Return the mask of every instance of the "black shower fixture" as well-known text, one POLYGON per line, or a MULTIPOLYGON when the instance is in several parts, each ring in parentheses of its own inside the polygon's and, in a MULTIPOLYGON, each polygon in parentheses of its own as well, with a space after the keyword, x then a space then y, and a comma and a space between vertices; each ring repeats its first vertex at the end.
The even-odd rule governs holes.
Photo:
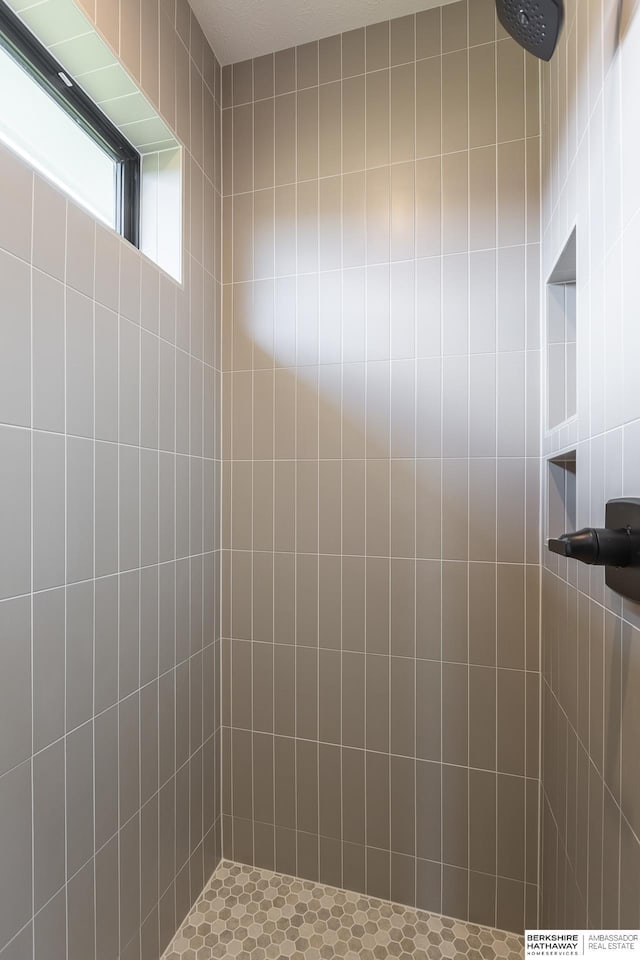
POLYGON ((550 60, 554 52, 564 19, 564 7, 563 0, 496 0, 498 17, 505 30, 526 50, 535 56, 546 61, 550 60))
POLYGON ((591 565, 606 567, 605 582, 609 588, 636 603, 640 603, 640 498, 623 498, 609 501, 606 506, 605 517, 605 528, 585 528, 548 540, 548 549, 553 553, 591 565))

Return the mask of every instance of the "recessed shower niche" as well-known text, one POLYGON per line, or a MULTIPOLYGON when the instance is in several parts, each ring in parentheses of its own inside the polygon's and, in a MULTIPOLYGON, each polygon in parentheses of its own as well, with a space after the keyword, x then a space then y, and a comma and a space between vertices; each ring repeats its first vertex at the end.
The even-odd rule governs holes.
POLYGON ((577 369, 576 318, 576 232, 574 228, 547 282, 547 427, 551 431, 576 415, 577 369))
POLYGON ((569 531, 575 530, 577 518, 576 483, 576 467, 577 459, 575 450, 571 450, 548 460, 547 530, 547 537, 558 537, 569 531))

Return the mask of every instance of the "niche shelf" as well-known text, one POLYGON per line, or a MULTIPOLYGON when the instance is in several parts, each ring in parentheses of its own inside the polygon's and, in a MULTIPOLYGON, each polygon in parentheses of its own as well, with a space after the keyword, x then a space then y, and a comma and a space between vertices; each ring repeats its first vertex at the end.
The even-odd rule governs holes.
MULTIPOLYGON (((546 496, 546 542, 551 538, 557 538, 564 534, 577 530, 577 461, 576 450, 572 449, 547 459, 546 496)), ((578 569, 579 565, 544 549, 544 565, 574 585, 577 585, 578 569)))
POLYGON ((575 227, 547 281, 547 379, 547 424, 549 430, 553 430, 574 417, 577 411, 576 280, 576 232, 575 227))
POLYGON ((576 488, 576 451, 572 450, 550 458, 547 462, 548 466, 547 525, 547 537, 556 538, 565 533, 576 529, 577 511, 576 488))

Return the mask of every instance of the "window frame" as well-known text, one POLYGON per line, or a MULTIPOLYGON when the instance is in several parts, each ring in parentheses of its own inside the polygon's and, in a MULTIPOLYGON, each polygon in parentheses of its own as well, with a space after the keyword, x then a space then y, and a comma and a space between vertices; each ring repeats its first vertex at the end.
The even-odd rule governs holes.
POLYGON ((0 45, 97 145, 115 162, 115 230, 136 247, 140 247, 140 194, 141 160, 140 154, 78 84, 73 81, 62 66, 9 7, 4 0, 0 0, 0 45))

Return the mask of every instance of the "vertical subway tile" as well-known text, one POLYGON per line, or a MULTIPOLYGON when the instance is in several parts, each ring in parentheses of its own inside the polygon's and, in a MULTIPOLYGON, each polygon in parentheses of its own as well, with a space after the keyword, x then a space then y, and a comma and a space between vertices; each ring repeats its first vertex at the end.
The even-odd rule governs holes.
POLYGON ((67 204, 65 196, 46 181, 35 175, 33 198, 33 242, 32 251, 33 265, 51 277, 63 281, 65 271, 65 249, 63 244, 57 242, 57 238, 64 234, 66 227, 66 216, 67 204))
POLYGON ((0 156, 3 182, 12 183, 12 190, 3 192, 2 205, 0 247, 25 261, 29 259, 31 250, 32 226, 33 172, 29 165, 25 163, 8 147, 3 146, 0 156))
POLYGON ((342 34, 342 65, 343 79, 364 73, 365 69, 365 28, 360 28, 342 34))
POLYGON ((64 290, 61 284, 44 273, 36 271, 33 275, 33 423, 35 428, 63 433, 65 426, 65 353, 64 290))
POLYGON ((390 156, 390 131, 389 122, 390 100, 390 73, 387 68, 373 73, 368 73, 366 79, 366 160, 367 168, 378 167, 389 162, 390 156))
POLYGON ((5 300, 4 320, 0 337, 0 418, 3 423, 27 426, 31 424, 31 326, 23 320, 31 311, 31 297, 29 269, 26 264, 4 252, 0 252, 0 278, 5 300))
POLYGON ((0 919, 4 942, 11 940, 28 921, 32 910, 32 832, 31 821, 32 799, 32 781, 30 763, 26 762, 11 770, 0 778, 0 798, 3 816, 0 822, 0 862, 3 878, 3 887, 5 891, 0 908, 0 919))
POLYGON ((0 563, 2 587, 0 591, 4 598, 25 594, 29 591, 31 575, 31 524, 29 503, 31 490, 31 456, 29 436, 26 431, 1 427, 0 432, 0 447, 3 453, 0 471, 0 485, 2 489, 2 517, 5 534, 0 563))
POLYGON ((46 589, 63 583, 65 576, 64 568, 65 562, 64 508, 65 448, 64 437, 52 434, 38 433, 34 435, 33 452, 33 526, 33 544, 34 558, 33 581, 34 589, 46 589))

